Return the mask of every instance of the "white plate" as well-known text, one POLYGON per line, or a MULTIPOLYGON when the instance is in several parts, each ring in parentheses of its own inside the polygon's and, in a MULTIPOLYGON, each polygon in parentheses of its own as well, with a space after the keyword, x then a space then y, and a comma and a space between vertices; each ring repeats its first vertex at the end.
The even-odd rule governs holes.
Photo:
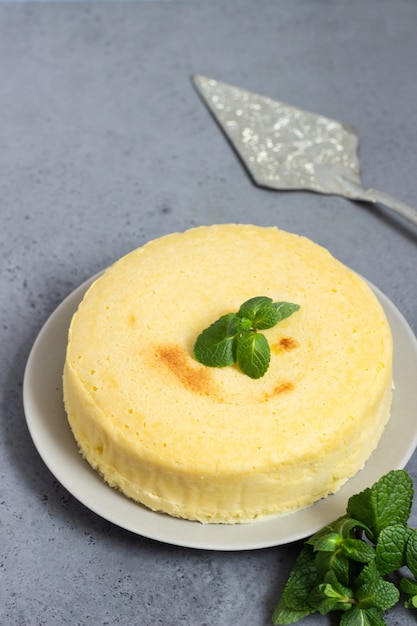
POLYGON ((153 512, 131 501, 105 484, 80 455, 66 419, 62 397, 62 376, 68 329, 72 315, 95 276, 80 286, 62 302, 48 320, 34 343, 25 371, 23 396, 27 424, 37 450, 52 473, 69 492, 88 508, 105 519, 127 530, 149 538, 180 546, 216 550, 249 550, 284 544, 307 537, 345 512, 347 501, 350 496, 371 485, 391 469, 403 468, 412 455, 417 444, 417 422, 415 418, 415 408, 417 404, 417 340, 402 315, 385 295, 371 285, 384 308, 392 328, 394 339, 394 374, 395 388, 391 419, 377 448, 363 470, 347 482, 338 493, 321 500, 309 508, 284 516, 242 525, 203 524, 173 518, 167 515, 153 512))

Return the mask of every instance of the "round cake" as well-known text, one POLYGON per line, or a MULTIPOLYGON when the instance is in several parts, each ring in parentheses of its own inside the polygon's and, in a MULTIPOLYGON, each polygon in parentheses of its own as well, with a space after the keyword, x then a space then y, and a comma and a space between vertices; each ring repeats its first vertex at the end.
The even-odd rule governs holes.
POLYGON ((359 471, 376 447, 389 417, 392 397, 392 339, 389 325, 379 301, 364 280, 311 240, 273 228, 230 224, 199 227, 159 238, 121 258, 91 285, 71 322, 63 379, 67 417, 81 453, 111 486, 150 509, 191 520, 216 523, 246 522, 298 510, 338 490, 345 481, 359 471), (300 305, 298 310, 272 327, 262 331, 270 347, 271 359, 266 373, 257 379, 246 376, 238 366, 210 367, 196 360, 193 347, 199 334, 224 314, 238 311, 243 302, 259 296, 300 305))

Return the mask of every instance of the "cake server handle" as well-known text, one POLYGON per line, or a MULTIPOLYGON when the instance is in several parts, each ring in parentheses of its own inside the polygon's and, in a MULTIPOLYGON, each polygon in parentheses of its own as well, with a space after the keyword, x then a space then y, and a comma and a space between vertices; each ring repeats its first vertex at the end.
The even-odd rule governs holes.
POLYGON ((379 203, 394 211, 414 224, 417 225, 417 211, 399 200, 384 192, 372 188, 366 189, 343 177, 339 176, 338 180, 343 190, 343 195, 352 199, 374 203, 379 203))

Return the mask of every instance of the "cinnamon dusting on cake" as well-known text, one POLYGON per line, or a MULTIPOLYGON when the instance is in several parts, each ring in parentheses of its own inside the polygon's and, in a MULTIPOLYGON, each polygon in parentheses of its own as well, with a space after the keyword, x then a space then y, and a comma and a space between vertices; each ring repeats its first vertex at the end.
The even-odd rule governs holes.
POLYGON ((299 347, 299 344, 297 340, 291 337, 282 337, 277 343, 273 345, 274 349, 278 352, 282 350, 287 351, 291 351, 299 347))
POLYGON ((279 344, 283 350, 287 350, 287 351, 291 350, 295 350, 300 345, 297 340, 292 337, 282 337, 282 338, 279 343, 279 344))
POLYGON ((272 394, 275 395, 279 395, 293 390, 295 386, 294 385, 291 381, 283 381, 274 386, 272 394))
POLYGON ((170 346, 159 346, 156 351, 157 358, 164 363, 173 374, 175 374, 182 384, 191 391, 201 394, 217 396, 213 383, 212 377, 208 369, 200 366, 197 367, 192 364, 188 355, 184 349, 177 345, 170 346))
POLYGON ((265 402, 276 396, 290 392, 294 390, 295 386, 293 382, 289 381, 281 380, 274 386, 270 392, 265 393, 261 401, 265 402))

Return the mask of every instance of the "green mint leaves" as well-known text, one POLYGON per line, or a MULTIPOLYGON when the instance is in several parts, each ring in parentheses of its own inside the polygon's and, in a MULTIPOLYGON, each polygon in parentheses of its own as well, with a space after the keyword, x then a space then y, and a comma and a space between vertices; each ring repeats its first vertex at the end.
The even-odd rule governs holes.
POLYGON ((321 530, 305 542, 273 613, 273 625, 280 626, 292 624, 315 612, 323 615, 336 610, 340 615, 340 626, 387 626, 382 613, 400 601, 400 591, 405 595, 404 606, 411 609, 417 609, 417 531, 407 526, 414 492, 411 477, 403 470, 393 470, 383 477, 371 487, 349 498, 346 514, 321 530), (386 578, 394 572, 401 579, 398 586, 386 578), (412 577, 405 576, 403 568, 407 568, 412 577))
POLYGON ((299 309, 299 305, 286 302, 273 302, 271 298, 263 296, 259 296, 250 299, 243 303, 237 313, 229 313, 221 317, 198 336, 194 346, 194 355, 197 360, 206 366, 215 367, 229 366, 237 363, 242 372, 254 379, 262 377, 266 372, 269 366, 271 356, 270 347, 266 338, 259 330, 265 330, 273 327, 299 309))

